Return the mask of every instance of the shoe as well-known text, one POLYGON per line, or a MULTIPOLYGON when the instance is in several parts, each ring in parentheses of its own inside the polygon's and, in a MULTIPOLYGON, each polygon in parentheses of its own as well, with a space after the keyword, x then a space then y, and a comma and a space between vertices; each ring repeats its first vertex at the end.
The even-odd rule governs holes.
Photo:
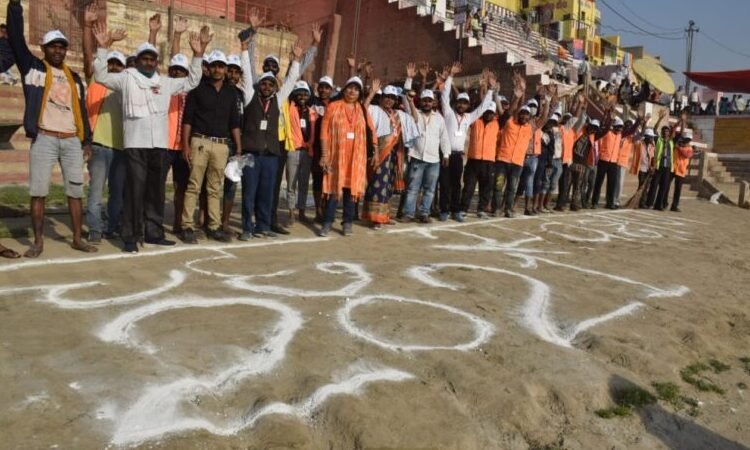
POLYGON ((228 243, 232 241, 231 237, 227 233, 220 229, 218 230, 214 230, 216 231, 209 230, 208 235, 209 239, 212 239, 221 242, 228 243))
POLYGON ((102 239, 102 235, 100 232, 96 231, 90 231, 88 235, 87 241, 91 244, 95 244, 96 245, 100 244, 102 239))
POLYGON ((441 212, 439 217, 439 221, 443 222, 447 221, 449 217, 449 213, 445 212, 441 212))
POLYGON ((418 221, 423 224, 428 224, 432 222, 432 219, 427 215, 425 215, 418 218, 418 221))
POLYGON ((404 216, 400 218, 398 218, 399 222, 404 223, 410 223, 414 221, 414 217, 404 216))
POLYGON ((482 211, 479 211, 477 215, 479 219, 488 219, 489 217, 486 212, 482 211))
POLYGON ((271 231, 278 234, 284 235, 288 235, 291 233, 283 227, 278 224, 275 224, 271 226, 271 231))
POLYGON ((577 206, 571 206, 570 208, 570 212, 571 211, 575 212, 580 210, 581 209, 577 206))
POLYGON ((461 212, 459 212, 454 214, 454 220, 455 220, 460 223, 463 223, 465 220, 465 213, 461 212))
POLYGON ((146 239, 145 242, 149 244, 163 246, 173 246, 177 243, 176 242, 163 238, 159 239, 146 239))
POLYGON ((535 215, 532 210, 528 209, 526 209, 525 208, 524 215, 528 216, 532 216, 535 215))
POLYGON ((326 237, 331 230, 332 224, 330 223, 324 223, 321 229, 318 233, 318 236, 322 237, 326 237))
POLYGON ((592 204, 590 207, 590 209, 598 209, 598 205, 596 204, 592 204))
POLYGON ((184 243, 189 244, 197 244, 198 242, 192 229, 185 229, 181 235, 181 239, 184 243))
POLYGON ((136 242, 126 242, 123 247, 123 251, 129 253, 138 253, 138 249, 137 244, 136 242))
POLYGON ((343 235, 347 237, 352 235, 353 234, 352 223, 344 223, 343 226, 343 235))
POLYGON ((253 239, 253 235, 251 232, 243 231, 238 238, 238 240, 243 241, 249 241, 253 239))
POLYGON ((119 232, 114 231, 112 232, 108 232, 110 231, 103 233, 103 238, 109 240, 118 239, 121 237, 120 236, 119 232))
POLYGON ((566 210, 562 207, 556 207, 552 210, 554 211, 559 212, 563 212, 566 210))
MULTIPOLYGON (((272 238, 276 238, 278 235, 273 231, 262 231, 254 234, 254 236, 259 237, 272 238)), ((289 234, 288 231, 287 234, 289 234)))
POLYGON ((552 209, 551 209, 547 207, 543 207, 541 211, 541 212, 545 214, 549 214, 553 213, 552 209))
POLYGON ((663 211, 664 209, 660 207, 654 207, 653 209, 657 211, 663 211))
POLYGON ((514 213, 510 210, 506 210, 504 213, 504 217, 507 218, 514 218, 514 213))
POLYGON ((672 207, 670 210, 670 211, 679 213, 682 212, 680 208, 676 207, 672 207))

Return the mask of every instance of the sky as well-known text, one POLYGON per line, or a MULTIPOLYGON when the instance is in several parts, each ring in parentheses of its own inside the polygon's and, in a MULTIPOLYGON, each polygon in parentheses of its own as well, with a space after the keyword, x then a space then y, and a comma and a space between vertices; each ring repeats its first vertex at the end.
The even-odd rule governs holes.
MULTIPOLYGON (((676 32, 687 28, 689 20, 694 20, 701 31, 695 34, 692 71, 713 71, 750 69, 750 40, 747 35, 750 24, 750 0, 596 0, 602 15, 602 35, 619 34, 622 38, 621 45, 626 46, 643 45, 649 54, 661 56, 663 64, 679 73, 685 71, 686 61, 686 46, 685 39, 667 40, 648 35, 634 27, 633 23, 647 32, 658 34, 676 32), (749 56, 740 56, 712 42, 709 37, 738 52, 749 56), (616 15, 607 5, 618 12, 633 24, 616 15)), ((684 37, 684 34, 666 34, 662 37, 677 38, 684 37)), ((683 84, 684 76, 674 76, 677 84, 683 84)))

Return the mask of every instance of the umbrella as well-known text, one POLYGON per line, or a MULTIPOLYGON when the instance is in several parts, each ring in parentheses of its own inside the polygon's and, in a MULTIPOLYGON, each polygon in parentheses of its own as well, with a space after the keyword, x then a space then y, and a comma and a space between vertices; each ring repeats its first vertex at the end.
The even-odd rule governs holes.
POLYGON ((642 79, 646 81, 660 91, 667 94, 672 94, 676 91, 674 83, 671 77, 663 68, 657 60, 648 58, 643 58, 635 61, 633 65, 633 71, 642 79))

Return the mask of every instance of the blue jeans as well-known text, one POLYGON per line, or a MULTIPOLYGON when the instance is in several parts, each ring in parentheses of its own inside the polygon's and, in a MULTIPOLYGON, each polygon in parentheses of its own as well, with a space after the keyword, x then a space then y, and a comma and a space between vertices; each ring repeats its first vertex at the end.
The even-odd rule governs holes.
POLYGON ((546 194, 557 193, 558 189, 559 180, 562 175, 563 171, 562 160, 558 158, 553 159, 551 164, 552 168, 550 172, 545 171, 544 185, 543 192, 546 194))
POLYGON ((109 196, 107 205, 108 221, 108 233, 119 233, 121 228, 121 218, 124 206, 125 188, 125 183, 127 172, 127 158, 124 151, 114 150, 112 159, 109 170, 108 181, 109 196))
POLYGON ((270 230, 273 199, 273 193, 279 162, 279 156, 270 154, 254 154, 254 167, 244 166, 242 177, 242 222, 243 232, 265 232, 270 230), (253 224, 253 213, 257 223, 253 224))
MULTIPOLYGON (((503 206, 505 211, 511 211, 513 208, 520 176, 523 170, 523 166, 498 161, 496 164, 496 177, 502 175, 505 181, 503 206)), ((501 198, 498 190, 498 200, 501 198)), ((499 209, 501 205, 498 203, 497 208, 499 209)), ((496 187, 498 182, 496 180, 496 187)))
POLYGON ((412 159, 409 164, 409 177, 406 200, 404 208, 404 216, 412 218, 415 216, 417 195, 422 191, 422 197, 419 212, 419 216, 429 216, 440 171, 440 162, 430 163, 415 159, 412 159))
MULTIPOLYGON (((355 204, 352 198, 351 190, 347 188, 343 188, 343 197, 341 200, 343 204, 343 214, 342 223, 353 223, 355 204)), ((326 207, 324 219, 324 223, 328 224, 332 224, 335 219, 336 209, 340 200, 334 197, 330 197, 326 203, 326 207)))
POLYGON ((86 208, 86 222, 90 232, 103 233, 104 222, 102 218, 102 212, 103 192, 110 168, 115 150, 110 148, 97 145, 93 145, 91 157, 87 164, 90 178, 89 183, 89 190, 86 208))
POLYGON ((521 185, 524 189, 524 195, 527 197, 532 197, 534 193, 534 179, 537 167, 538 161, 538 157, 535 155, 531 156, 527 155, 524 161, 523 170, 521 176, 521 185))

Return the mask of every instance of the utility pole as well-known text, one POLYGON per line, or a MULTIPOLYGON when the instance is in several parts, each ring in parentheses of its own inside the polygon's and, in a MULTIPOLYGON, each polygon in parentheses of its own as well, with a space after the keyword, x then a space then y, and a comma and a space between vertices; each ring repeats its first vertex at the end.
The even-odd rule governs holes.
MULTIPOLYGON (((692 62, 693 45, 694 39, 694 34, 700 31, 696 26, 696 24, 693 20, 689 20, 689 26, 684 30, 687 34, 687 53, 686 72, 691 72, 692 62)), ((685 82, 685 95, 690 95, 690 80, 686 75, 685 82)))
POLYGON ((351 54, 355 57, 355 65, 357 60, 358 41, 360 24, 361 12, 361 0, 356 0, 355 13, 354 31, 353 35, 352 44, 351 54))

